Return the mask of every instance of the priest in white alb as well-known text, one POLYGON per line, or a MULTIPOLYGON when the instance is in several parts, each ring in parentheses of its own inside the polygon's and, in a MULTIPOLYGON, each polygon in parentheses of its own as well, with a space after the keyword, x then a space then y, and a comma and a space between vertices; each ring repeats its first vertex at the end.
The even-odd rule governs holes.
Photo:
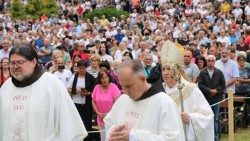
POLYGON ((197 84, 189 82, 184 79, 185 77, 183 72, 180 67, 183 60, 183 54, 184 50, 181 46, 170 41, 166 41, 162 48, 161 52, 162 70, 162 77, 164 81, 163 84, 164 91, 173 99, 178 106, 180 113, 181 111, 181 116, 184 127, 185 136, 186 140, 191 141, 214 141, 214 122, 213 113, 211 108, 204 96, 197 86, 197 84))
POLYGON ((122 63, 117 71, 120 84, 123 88, 125 94, 121 95, 114 104, 112 109, 107 115, 104 119, 105 123, 105 127, 107 130, 106 136, 108 141, 184 141, 184 133, 180 116, 177 106, 173 100, 165 93, 159 91, 156 86, 148 83, 144 74, 144 68, 142 64, 139 60, 127 60, 122 63))
POLYGON ((43 68, 38 63, 38 57, 36 51, 31 47, 27 45, 22 45, 19 47, 13 47, 10 53, 9 64, 12 77, 7 80, 0 89, 0 141, 79 141, 85 138, 87 135, 84 125, 76 109, 74 104, 69 95, 66 88, 60 80, 55 76, 49 73, 45 72, 43 68))

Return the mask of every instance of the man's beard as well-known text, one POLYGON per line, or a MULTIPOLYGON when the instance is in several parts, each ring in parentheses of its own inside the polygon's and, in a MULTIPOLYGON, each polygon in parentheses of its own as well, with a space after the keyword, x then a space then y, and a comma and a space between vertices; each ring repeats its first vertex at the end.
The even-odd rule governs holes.
POLYGON ((229 60, 229 57, 225 57, 227 58, 221 58, 221 61, 225 63, 229 60))
POLYGON ((32 74, 27 74, 25 75, 21 72, 17 74, 14 73, 16 72, 12 73, 11 72, 11 76, 15 78, 17 80, 21 82, 25 82, 28 78, 29 79, 32 74))

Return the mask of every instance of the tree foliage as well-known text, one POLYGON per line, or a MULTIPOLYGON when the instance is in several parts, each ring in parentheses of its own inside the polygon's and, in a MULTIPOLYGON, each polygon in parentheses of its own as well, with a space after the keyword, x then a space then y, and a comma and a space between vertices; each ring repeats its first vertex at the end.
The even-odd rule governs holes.
POLYGON ((34 19, 38 19, 41 14, 42 7, 41 0, 28 0, 28 2, 26 6, 25 5, 25 9, 28 16, 29 15, 34 19))
POLYGON ((86 19, 91 19, 92 21, 94 17, 102 18, 100 17, 103 15, 105 15, 106 18, 110 20, 111 20, 112 17, 120 18, 122 15, 128 17, 129 15, 130 14, 126 11, 122 10, 117 10, 116 8, 112 7, 108 7, 104 8, 99 8, 92 11, 90 11, 84 15, 85 20, 86 19))
POLYGON ((43 14, 51 16, 51 15, 58 14, 59 10, 59 7, 57 5, 56 0, 41 0, 41 4, 42 6, 41 13, 39 14, 43 14))
POLYGON ((12 3, 10 9, 11 14, 12 18, 17 19, 24 19, 25 17, 25 8, 22 4, 20 0, 12 0, 12 3))
POLYGON ((58 14, 59 8, 56 2, 56 0, 28 0, 28 1, 27 5, 23 5, 20 0, 13 0, 11 6, 10 10, 11 12, 12 18, 17 19, 29 18, 32 17, 33 19, 37 19, 43 14, 47 15, 48 16, 55 15, 53 14, 58 14))

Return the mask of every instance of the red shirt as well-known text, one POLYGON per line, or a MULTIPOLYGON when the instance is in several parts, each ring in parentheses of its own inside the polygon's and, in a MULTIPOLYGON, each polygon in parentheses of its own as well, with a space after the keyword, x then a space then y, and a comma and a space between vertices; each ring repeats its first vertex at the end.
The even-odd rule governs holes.
POLYGON ((43 15, 40 17, 41 21, 47 21, 48 19, 49 18, 45 15, 43 15))
POLYGON ((154 15, 158 17, 159 15, 160 17, 161 13, 160 11, 156 11, 155 10, 154 15))
POLYGON ((77 52, 76 50, 73 54, 73 57, 71 58, 74 58, 74 56, 79 55, 81 56, 82 61, 83 60, 87 60, 88 58, 88 54, 87 53, 83 53, 79 54, 78 50, 77 52))
POLYGON ((85 10, 84 10, 82 6, 78 6, 77 9, 77 13, 78 15, 82 15, 85 10))
POLYGON ((250 43, 250 35, 249 35, 245 38, 244 43, 244 44, 248 49, 248 47, 250 43))
POLYGON ((1 75, 0 78, 0 86, 11 76, 9 75, 6 79, 3 75, 3 78, 1 75))

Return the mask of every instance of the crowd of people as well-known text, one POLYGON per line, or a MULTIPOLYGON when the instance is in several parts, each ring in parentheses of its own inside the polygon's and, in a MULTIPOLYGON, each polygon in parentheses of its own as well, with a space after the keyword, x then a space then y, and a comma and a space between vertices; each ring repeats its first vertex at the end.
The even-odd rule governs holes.
MULTIPOLYGON (((11 19, 7 10, 0 14, 0 40, 1 44, 0 57, 1 62, 0 81, 0 87, 11 75, 10 68, 24 64, 26 60, 21 60, 14 62, 9 59, 10 49, 28 44, 37 52, 39 64, 48 72, 59 78, 67 89, 84 124, 87 131, 92 131, 93 112, 98 116, 96 120, 100 130, 106 129, 103 120, 112 108, 117 99, 128 92, 125 87, 129 87, 123 79, 119 65, 129 60, 139 60, 143 65, 143 72, 148 83, 162 83, 161 90, 169 94, 174 100, 179 108, 181 107, 171 94, 179 90, 176 86, 178 82, 172 75, 177 74, 183 74, 179 79, 188 86, 186 92, 190 93, 184 101, 184 107, 187 111, 182 113, 182 120, 189 124, 190 119, 199 125, 199 120, 195 120, 197 113, 206 115, 207 123, 212 123, 210 118, 214 117, 214 139, 219 141, 219 119, 220 105, 213 105, 225 98, 229 90, 238 95, 249 96, 250 90, 250 1, 244 0, 192 0, 192 4, 190 5, 181 0, 84 0, 62 1, 57 2, 60 9, 60 15, 50 17, 43 15, 37 21, 11 19), (112 6, 129 11, 129 17, 122 16, 109 19, 104 15, 100 18, 84 19, 83 15, 89 11, 106 6, 112 6), (166 63, 166 59, 162 60, 163 52, 171 43, 166 44, 166 40, 184 49, 183 54, 175 54, 177 50, 172 50, 170 59, 183 55, 180 65, 180 70, 171 69, 166 63), (203 104, 203 112, 189 106, 190 100, 195 106, 203 104), (192 95, 197 93, 201 96, 194 99, 192 95), (169 71, 173 74, 169 75, 169 71), (208 105, 212 105, 211 109, 208 105)), ((246 103, 245 119, 246 125, 250 125, 250 105, 246 103)), ((189 133, 205 136, 202 131, 186 127, 189 133)), ((106 120, 115 118, 112 111, 106 120)), ((105 140, 105 133, 101 131, 101 139, 105 140)), ((206 129, 213 128, 205 124, 206 129)), ((149 88, 146 84, 140 87, 149 88)), ((195 139, 190 134, 189 139, 195 139)), ((93 137, 89 135, 87 140, 93 137)))

